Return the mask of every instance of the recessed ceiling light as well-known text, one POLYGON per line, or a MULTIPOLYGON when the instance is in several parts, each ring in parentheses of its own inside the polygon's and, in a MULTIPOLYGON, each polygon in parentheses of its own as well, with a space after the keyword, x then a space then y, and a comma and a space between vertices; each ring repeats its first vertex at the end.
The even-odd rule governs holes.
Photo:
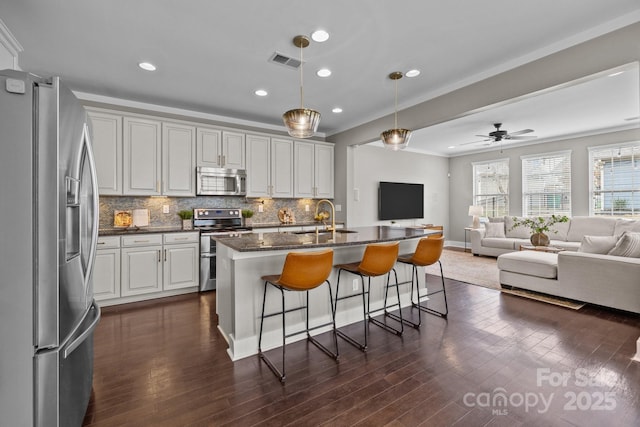
POLYGON ((317 76, 322 77, 327 77, 331 75, 332 73, 330 69, 326 68, 321 68, 323 69, 320 69, 316 72, 317 76))
POLYGON ((257 96, 263 97, 268 95, 268 92, 266 90, 262 89, 259 89, 254 92, 257 96))
POLYGON ((158 68, 155 65, 149 62, 141 62, 137 65, 142 69, 148 71, 154 71, 158 68))
POLYGON ((332 112, 335 113, 342 113, 343 111, 343 109, 339 107, 336 107, 332 109, 332 112))
POLYGON ((420 70, 416 69, 414 69, 407 71, 405 74, 406 77, 415 77, 419 75, 420 74, 420 70))
POLYGON ((611 74, 608 75, 608 77, 613 77, 618 75, 623 74, 624 71, 618 71, 620 72, 615 72, 611 74))
POLYGON ((311 37, 314 41, 319 42, 323 42, 329 39, 329 34, 327 31, 323 30, 317 30, 312 33, 311 37))
POLYGON ((453 145, 451 146, 446 147, 449 149, 452 149, 456 147, 453 145))

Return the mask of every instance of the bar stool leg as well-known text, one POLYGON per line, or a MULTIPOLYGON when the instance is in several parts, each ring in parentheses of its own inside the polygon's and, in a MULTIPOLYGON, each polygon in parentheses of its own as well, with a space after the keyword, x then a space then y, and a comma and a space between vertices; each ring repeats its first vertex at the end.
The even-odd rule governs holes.
POLYGON ((286 346, 285 315, 285 301, 284 290, 280 287, 282 304, 282 338, 283 342, 282 349, 282 371, 280 371, 262 351, 261 343, 263 330, 264 317, 264 313, 266 302, 266 297, 268 282, 265 282, 265 287, 263 297, 263 301, 259 339, 258 347, 259 356, 267 365, 275 375, 279 378, 280 382, 284 383, 285 379, 285 350, 286 346))
POLYGON ((400 329, 394 328, 372 317, 369 310, 368 317, 369 321, 382 328, 397 335, 402 335, 404 328, 404 322, 402 316, 398 284, 396 269, 392 269, 395 275, 396 280, 395 284, 397 295, 398 301, 397 303, 399 312, 399 316, 392 313, 387 312, 387 303, 388 289, 390 285, 390 278, 391 270, 387 275, 387 282, 385 288, 385 293, 384 304, 383 308, 374 311, 379 311, 384 310, 384 315, 390 317, 393 319, 400 322, 400 329))
POLYGON ((364 343, 359 342, 346 334, 335 327, 335 313, 337 313, 337 301, 356 296, 358 296, 357 294, 345 296, 346 297, 339 297, 339 291, 340 279, 343 269, 339 269, 336 287, 336 292, 334 314, 334 328, 336 335, 342 338, 362 351, 366 352, 368 347, 367 328, 367 313, 368 311, 366 305, 364 285, 364 279, 362 275, 359 275, 361 280, 362 287, 361 294, 363 306, 364 343))
MULTIPOLYGON (((438 293, 443 293, 444 300, 445 306, 445 310, 442 312, 429 308, 425 305, 422 305, 420 300, 418 275, 417 270, 417 266, 414 265, 414 270, 416 270, 416 286, 418 297, 417 303, 413 303, 413 288, 412 291, 412 305, 420 310, 430 314, 445 318, 447 317, 448 313, 448 304, 446 295, 446 291, 442 267, 441 261, 438 259, 441 275, 442 289, 437 291, 429 292, 424 296, 428 297, 434 295, 438 293)), ((425 280, 426 282, 426 275, 425 280)))

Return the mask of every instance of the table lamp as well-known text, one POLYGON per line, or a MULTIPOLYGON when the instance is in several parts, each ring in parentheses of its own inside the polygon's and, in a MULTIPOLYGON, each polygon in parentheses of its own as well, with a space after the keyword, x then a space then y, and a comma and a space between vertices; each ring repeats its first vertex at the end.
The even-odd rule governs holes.
POLYGON ((483 208, 482 206, 472 205, 473 206, 469 206, 468 216, 473 216, 473 221, 472 228, 476 229, 480 227, 479 221, 479 217, 483 215, 483 208))

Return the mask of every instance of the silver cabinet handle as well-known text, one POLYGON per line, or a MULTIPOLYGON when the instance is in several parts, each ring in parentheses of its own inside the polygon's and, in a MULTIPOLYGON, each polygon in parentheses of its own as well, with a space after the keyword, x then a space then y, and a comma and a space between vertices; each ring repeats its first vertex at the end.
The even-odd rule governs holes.
POLYGON ((105 242, 97 242, 97 245, 104 245, 107 243, 105 242))
POLYGON ((149 240, 134 240, 134 243, 149 243, 149 240))
POLYGON ((164 260, 166 263, 167 259, 167 251, 168 250, 164 249, 164 260))
POLYGON ((158 259, 158 263, 162 262, 161 261, 161 251, 159 250, 157 251, 158 259))

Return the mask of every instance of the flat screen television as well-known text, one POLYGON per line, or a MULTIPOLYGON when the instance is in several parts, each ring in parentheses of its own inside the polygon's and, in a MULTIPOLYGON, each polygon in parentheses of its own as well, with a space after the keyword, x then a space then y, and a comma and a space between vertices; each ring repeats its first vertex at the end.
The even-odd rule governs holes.
POLYGON ((389 182, 380 182, 379 187, 379 203, 378 216, 379 220, 388 220, 411 219, 424 218, 424 185, 420 184, 389 182))

